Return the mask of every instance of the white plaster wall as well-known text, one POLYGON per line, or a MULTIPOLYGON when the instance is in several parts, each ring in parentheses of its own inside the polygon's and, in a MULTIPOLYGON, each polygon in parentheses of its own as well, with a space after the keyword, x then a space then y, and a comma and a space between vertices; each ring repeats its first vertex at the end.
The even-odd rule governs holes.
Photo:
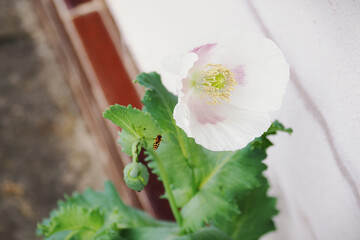
MULTIPOLYGON (((360 1, 344 0, 271 0, 228 0, 224 1, 196 0, 169 1, 161 0, 107 0, 110 9, 133 55, 142 71, 160 71, 163 58, 175 49, 181 49, 194 39, 224 27, 236 27, 248 32, 255 32, 273 39, 284 52, 292 70, 291 78, 281 110, 274 115, 285 124, 293 128, 294 132, 290 138, 286 133, 272 138, 276 146, 270 149, 267 161, 269 168, 267 172, 272 185, 271 193, 279 198, 280 215, 276 217, 277 231, 262 238, 268 240, 306 240, 310 239, 339 240, 360 240, 360 158, 360 6, 360 1)), ((176 83, 165 82, 166 86, 174 92, 176 83)))

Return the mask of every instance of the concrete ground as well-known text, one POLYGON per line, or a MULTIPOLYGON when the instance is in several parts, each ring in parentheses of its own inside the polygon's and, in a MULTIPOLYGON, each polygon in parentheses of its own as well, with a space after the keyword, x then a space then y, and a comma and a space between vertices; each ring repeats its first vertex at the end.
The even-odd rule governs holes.
POLYGON ((106 177, 102 165, 102 156, 99 156, 95 143, 87 131, 84 122, 80 115, 64 76, 56 61, 54 54, 46 39, 37 21, 32 5, 27 0, 0 0, 0 149, 0 239, 13 240, 25 240, 37 239, 35 235, 36 223, 48 215, 55 206, 57 201, 65 193, 69 194, 75 190, 81 191, 88 186, 100 189, 106 177))

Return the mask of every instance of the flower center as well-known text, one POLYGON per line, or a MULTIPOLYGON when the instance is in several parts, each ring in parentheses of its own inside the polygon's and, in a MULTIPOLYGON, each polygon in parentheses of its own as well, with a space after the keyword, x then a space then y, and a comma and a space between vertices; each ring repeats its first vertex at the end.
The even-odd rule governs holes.
POLYGON ((220 64, 207 64, 200 73, 196 82, 196 88, 202 92, 202 97, 206 97, 209 99, 208 103, 215 105, 221 103, 221 100, 225 100, 229 101, 230 97, 230 93, 234 88, 237 83, 234 77, 234 73, 225 67, 220 64))

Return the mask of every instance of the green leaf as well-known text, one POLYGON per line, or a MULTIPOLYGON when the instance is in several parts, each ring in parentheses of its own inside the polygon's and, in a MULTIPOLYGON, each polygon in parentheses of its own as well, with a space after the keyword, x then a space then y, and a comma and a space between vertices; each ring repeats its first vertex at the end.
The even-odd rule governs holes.
POLYGON ((157 123, 150 114, 131 107, 129 104, 127 107, 115 104, 109 107, 103 114, 104 117, 112 121, 113 123, 122 128, 120 135, 120 139, 124 152, 131 156, 132 154, 132 145, 134 141, 139 140, 143 140, 147 145, 152 146, 155 137, 159 134, 161 134, 161 130, 157 123))
POLYGON ((229 200, 222 196, 222 192, 220 190, 216 191, 210 191, 212 190, 205 191, 203 190, 194 195, 188 203, 182 208, 181 213, 184 223, 183 227, 189 232, 193 232, 202 227, 207 223, 216 225, 216 221, 217 219, 221 221, 228 218, 229 214, 234 213, 238 213, 238 210, 233 202, 234 201, 229 200))
POLYGON ((60 207, 60 208, 56 215, 51 219, 47 225, 40 225, 39 227, 46 238, 53 239, 96 239, 95 237, 100 229, 104 230, 112 227, 112 224, 116 222, 116 219, 112 219, 115 220, 111 222, 107 221, 105 226, 105 214, 101 212, 99 208, 87 209, 83 207, 74 205, 72 206, 60 207))
POLYGON ((273 143, 266 137, 270 135, 275 135, 276 133, 280 131, 289 133, 290 134, 292 133, 292 129, 290 128, 286 128, 277 120, 275 120, 269 128, 261 137, 255 138, 255 140, 251 143, 254 148, 266 148, 273 145, 273 143))
POLYGON ((154 227, 159 226, 171 227, 176 226, 172 223, 155 220, 146 213, 128 206, 123 203, 117 194, 116 190, 111 182, 106 182, 104 192, 95 192, 89 188, 82 194, 74 193, 71 197, 66 196, 64 201, 59 201, 58 205, 59 209, 53 211, 50 215, 50 219, 45 219, 42 223, 38 225, 38 234, 44 236, 48 239, 60 240, 67 239, 82 239, 86 240, 93 239, 106 239, 110 240, 115 239, 121 239, 119 235, 122 229, 149 226, 154 227))
POLYGON ((174 228, 156 227, 158 228, 150 227, 143 227, 141 228, 135 228, 127 229, 122 232, 122 236, 127 239, 140 240, 146 239, 147 240, 231 240, 225 233, 218 229, 214 227, 207 227, 199 229, 196 232, 184 235, 179 236, 179 228, 174 228))
MULTIPOLYGON (((160 158, 161 158, 167 173, 169 173, 168 178, 171 184, 176 201, 178 207, 182 207, 190 198, 193 194, 195 190, 195 185, 194 174, 192 170, 189 166, 188 161, 184 157, 178 143, 178 140, 173 133, 171 134, 167 132, 163 135, 163 139, 157 151, 156 151, 160 158)), ((150 161, 148 165, 153 171, 155 173, 159 176, 159 171, 155 161, 151 161, 154 160, 150 154, 145 160, 150 161)))
POLYGON ((286 132, 290 134, 294 131, 290 128, 286 128, 277 120, 275 120, 270 127, 265 134, 265 136, 277 134, 276 133, 279 131, 280 131, 286 132))
MULTIPOLYGON (((250 193, 257 189, 263 190, 264 198, 260 201, 252 201, 260 206, 269 200, 266 196, 267 183, 262 174, 266 167, 262 162, 267 156, 266 152, 267 148, 273 145, 267 136, 275 134, 279 131, 283 131, 291 133, 291 129, 287 129, 276 120, 271 126, 269 130, 242 149, 235 152, 213 152, 205 150, 207 154, 207 158, 198 158, 194 165, 201 166, 197 172, 197 179, 201 180, 198 186, 199 191, 183 208, 181 212, 184 218, 184 226, 193 230, 205 223, 212 223, 216 226, 228 221, 230 215, 241 216, 245 223, 248 219, 243 207, 239 202, 246 201, 252 197, 250 193), (211 209, 216 208, 212 202, 216 202, 219 206, 222 212, 217 212, 211 209), (204 192, 210 192, 214 196, 213 198, 208 196, 204 197, 204 192), (221 196, 222 201, 215 198, 215 196, 221 196), (197 202, 201 202, 200 206, 197 202), (228 205, 224 205, 227 201, 228 205)), ((266 227, 267 223, 259 221, 257 228, 262 234, 268 231, 266 227)), ((266 205, 268 211, 274 213, 274 205, 270 204, 266 205)), ((267 221, 271 221, 271 217, 275 214, 269 214, 267 221)), ((272 198, 270 202, 275 203, 272 198)))
POLYGON ((210 227, 208 227, 202 228, 196 231, 195 233, 188 235, 190 240, 231 240, 231 238, 225 234, 225 233, 218 229, 212 226, 210 227))
POLYGON ((198 187, 198 191, 184 207, 181 212, 184 219, 184 227, 189 228, 193 231, 201 226, 205 223, 211 223, 216 224, 226 220, 230 214, 239 213, 239 210, 236 204, 236 200, 243 198, 247 195, 249 191, 257 187, 261 186, 261 172, 267 168, 261 161, 266 157, 265 149, 256 148, 254 150, 250 144, 242 150, 234 152, 215 152, 207 151, 207 158, 197 159, 201 161, 194 164, 197 166, 206 166, 197 170, 198 187))
MULTIPOLYGON (((184 131, 177 126, 172 116, 174 108, 177 102, 177 97, 171 93, 162 85, 160 77, 157 73, 154 72, 150 73, 142 73, 137 77, 136 82, 146 87, 147 90, 142 100, 144 106, 144 110, 149 112, 154 119, 158 122, 163 131, 163 139, 157 151, 158 155, 162 159, 168 174, 171 183, 171 187, 174 191, 175 199, 176 197, 178 207, 182 207, 190 198, 196 190, 194 169, 189 160, 192 154, 197 154, 196 146, 194 140, 187 137, 184 131)), ((154 161, 149 164, 149 166, 155 173, 159 174, 159 169, 154 161)), ((153 156, 149 156, 147 160, 151 161, 153 156)))
POLYGON ((154 219, 143 211, 130 207, 124 204, 120 198, 113 184, 109 181, 105 182, 105 187, 104 192, 96 192, 89 188, 90 189, 85 190, 83 194, 74 193, 72 197, 65 196, 66 202, 60 201, 59 206, 75 205, 79 205, 84 207, 89 208, 97 206, 103 209, 107 212, 112 211, 114 208, 118 210, 119 213, 122 217, 122 224, 127 227, 134 227, 143 225, 150 226, 156 226, 166 224, 165 222, 161 222, 154 219))
POLYGON ((138 227, 140 228, 135 228, 127 229, 122 232, 122 236, 126 239, 137 240, 174 240, 178 238, 179 229, 174 227, 175 228, 163 227, 138 227))
POLYGON ((260 238, 264 234, 270 231, 275 230, 275 226, 271 218, 279 212, 276 209, 276 199, 271 197, 267 197, 267 191, 269 187, 267 180, 264 177, 262 186, 251 191, 247 197, 239 200, 238 200, 237 204, 242 213, 240 214, 230 216, 229 221, 224 221, 217 226, 230 236, 234 240, 255 240, 260 238))
POLYGON ((174 120, 172 116, 174 108, 177 102, 177 97, 171 93, 165 88, 161 82, 160 75, 154 72, 149 73, 142 73, 138 75, 135 81, 144 86, 147 90, 143 97, 142 101, 145 105, 144 110, 151 113, 152 116, 157 120, 159 124, 162 129, 167 130, 174 131, 177 127, 174 120))
POLYGON ((258 239, 258 237, 274 228, 271 217, 276 214, 275 205, 275 200, 266 196, 268 185, 262 173, 267 168, 261 161, 267 157, 266 150, 272 144, 266 136, 274 134, 279 130, 289 132, 289 130, 284 128, 280 123, 276 122, 263 135, 250 143, 244 148, 235 152, 216 152, 206 151, 208 158, 198 158, 199 162, 194 163, 197 166, 205 166, 197 171, 197 179, 201 180, 198 188, 199 190, 183 208, 181 212, 184 220, 184 227, 193 231, 201 226, 205 223, 221 226, 225 223, 233 227, 232 230, 236 229, 240 226, 234 224, 240 224, 245 227, 234 235, 229 231, 234 239, 246 239, 244 235, 252 236, 248 239, 258 239), (260 209, 264 214, 259 214, 258 209, 260 209), (254 218, 253 214, 258 214, 254 218), (213 208, 221 210, 217 211, 213 208))

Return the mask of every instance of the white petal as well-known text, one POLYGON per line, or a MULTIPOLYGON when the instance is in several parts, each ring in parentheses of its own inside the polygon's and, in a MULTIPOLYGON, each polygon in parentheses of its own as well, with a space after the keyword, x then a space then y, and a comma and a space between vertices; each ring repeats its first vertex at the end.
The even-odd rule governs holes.
POLYGON ((240 149, 244 147, 256 137, 260 136, 270 127, 271 123, 268 113, 251 111, 233 108, 232 106, 222 113, 227 116, 225 120, 214 124, 209 124, 201 125, 191 121, 190 131, 196 142, 204 147, 213 151, 232 151, 240 149), (230 114, 226 112, 230 110, 230 114))
POLYGON ((173 116, 175 120, 177 125, 184 130, 189 137, 191 137, 191 135, 189 135, 189 124, 190 126, 189 117, 189 110, 183 100, 181 102, 179 97, 179 101, 176 105, 174 109, 173 116))
POLYGON ((262 112, 251 111, 239 108, 236 106, 229 103, 224 103, 220 105, 210 105, 198 97, 196 93, 192 92, 185 98, 180 99, 174 110, 174 116, 177 125, 183 129, 189 137, 193 137, 197 143, 212 151, 231 151, 243 148, 256 137, 262 135, 269 127, 271 123, 268 113, 262 112))
POLYGON ((191 52, 186 52, 188 53, 173 55, 168 57, 164 59, 163 66, 164 70, 162 76, 162 77, 165 81, 166 82, 176 83, 177 85, 177 94, 181 94, 181 89, 183 89, 182 80, 185 79, 189 71, 194 65, 194 63, 198 60, 198 56, 195 53, 191 52))
POLYGON ((273 41, 262 37, 252 35, 250 36, 238 36, 225 42, 219 43, 213 51, 212 56, 209 61, 214 64, 222 64, 231 69, 238 66, 242 66, 244 74, 241 84, 238 84, 231 95, 231 101, 234 101, 240 107, 254 111, 274 111, 280 108, 283 96, 285 92, 286 86, 289 79, 289 67, 281 50, 277 47, 273 41))

